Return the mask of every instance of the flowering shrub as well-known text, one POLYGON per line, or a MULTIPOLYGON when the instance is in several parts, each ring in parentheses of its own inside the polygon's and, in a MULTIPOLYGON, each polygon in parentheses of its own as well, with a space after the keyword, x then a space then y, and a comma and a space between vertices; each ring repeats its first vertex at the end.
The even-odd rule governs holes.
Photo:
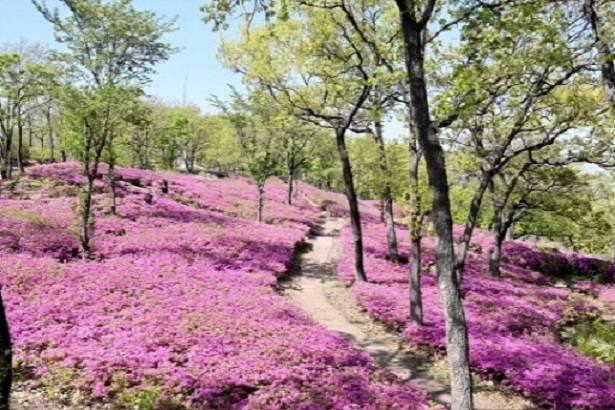
POLYGON ((548 253, 540 250, 526 243, 517 241, 505 242, 503 245, 503 260, 510 263, 536 271, 543 273, 548 276, 556 278, 581 278, 595 282, 602 283, 615 283, 615 264, 602 260, 585 256, 575 253, 562 253, 558 252, 548 253))
POLYGON ((604 303, 609 306, 615 311, 615 285, 598 285, 598 300, 604 303))
POLYGON ((86 263, 76 258, 60 260, 58 254, 75 246, 70 198, 55 198, 59 188, 82 184, 75 163, 35 167, 19 189, 40 197, 28 200, 0 199, 0 233, 0 281, 3 287, 6 310, 14 341, 14 355, 18 368, 35 374, 50 389, 79 390, 87 399, 110 398, 131 408, 148 409, 188 408, 195 409, 297 409, 301 410, 392 409, 426 409, 425 396, 411 385, 374 366, 368 356, 351 348, 340 336, 332 335, 275 292, 276 277, 285 273, 296 245, 320 214, 301 196, 292 207, 284 204, 284 187, 276 181, 267 187, 265 217, 276 224, 260 224, 253 221, 257 195, 246 180, 209 181, 195 177, 119 168, 118 216, 106 215, 104 191, 96 196, 94 260, 86 263), (169 181, 169 196, 157 194, 162 179, 169 181), (149 188, 154 192, 154 203, 148 206, 143 199, 149 188), (35 193, 32 180, 41 184, 35 193))
MULTIPOLYGON (((573 298, 568 290, 545 286, 550 283, 543 275, 512 263, 517 255, 508 255, 507 262, 503 264, 504 277, 497 279, 489 276, 486 255, 470 251, 461 290, 469 333, 471 365, 475 373, 486 379, 491 379, 531 399, 538 405, 556 409, 615 409, 615 366, 602 364, 583 356, 572 347, 559 344, 555 334, 560 325, 581 316, 595 315, 596 310, 581 300, 573 298)), ((364 223, 365 265, 369 283, 355 284, 354 291, 356 301, 371 315, 385 324, 400 331, 401 338, 414 346, 427 346, 439 353, 445 353, 445 328, 435 274, 425 270, 421 279, 425 325, 420 328, 408 325, 409 300, 408 291, 408 266, 392 264, 384 258, 387 253, 384 224, 364 223)), ((352 252, 345 251, 339 262, 338 271, 341 280, 348 284, 353 282, 352 252)), ((426 237, 422 243, 424 253, 422 265, 428 265, 433 259, 434 247, 433 238, 426 237)), ((401 254, 408 253, 409 240, 406 228, 397 227, 401 254)), ((341 232, 343 249, 351 249, 351 231, 346 225, 341 232)), ((595 287, 580 283, 579 287, 588 292, 595 292, 595 287)), ((477 248, 489 249, 489 245, 481 246, 479 238, 477 248)), ((526 257, 535 255, 528 251, 526 257)))

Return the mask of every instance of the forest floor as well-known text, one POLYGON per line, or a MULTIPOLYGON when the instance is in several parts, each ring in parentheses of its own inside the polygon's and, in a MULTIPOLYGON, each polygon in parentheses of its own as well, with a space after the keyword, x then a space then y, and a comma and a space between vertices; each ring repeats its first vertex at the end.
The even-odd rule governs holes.
MULTIPOLYGON (((291 272, 287 279, 281 282, 282 293, 310 315, 313 320, 348 340, 354 347, 368 353, 377 365, 388 368, 403 380, 410 380, 428 392, 430 401, 447 407, 450 403, 450 386, 446 381, 447 375, 445 362, 432 362, 426 356, 412 351, 400 341, 396 334, 368 317, 355 303, 350 290, 339 282, 336 273, 337 261, 340 255, 339 231, 345 221, 341 218, 332 217, 323 212, 321 220, 296 256, 291 272)), ((507 394, 496 390, 491 386, 480 384, 475 385, 474 403, 476 410, 523 410, 535 408, 523 397, 507 394)))

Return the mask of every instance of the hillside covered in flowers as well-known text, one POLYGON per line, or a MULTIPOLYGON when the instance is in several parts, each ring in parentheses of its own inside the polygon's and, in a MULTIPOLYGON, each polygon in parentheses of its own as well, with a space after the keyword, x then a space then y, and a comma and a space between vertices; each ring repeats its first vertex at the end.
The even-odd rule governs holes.
POLYGON ((212 180, 179 174, 125 169, 117 169, 118 215, 107 213, 107 184, 102 177, 96 180, 94 235, 91 261, 81 260, 73 211, 82 180, 74 163, 31 167, 26 177, 3 185, 0 200, 0 278, 9 325, 13 336, 15 372, 21 377, 33 378, 50 394, 77 392, 88 402, 111 402, 115 408, 148 409, 426 409, 424 394, 385 370, 377 368, 365 354, 351 348, 342 338, 327 331, 276 292, 276 280, 287 271, 294 251, 320 214, 301 192, 292 206, 286 205, 284 184, 269 182, 265 193, 264 223, 256 223, 256 189, 245 179, 212 180), (160 192, 163 180, 168 181, 168 195, 160 192))
MULTIPOLYGON (((495 278, 489 274, 488 252, 492 245, 492 234, 479 230, 474 235, 461 289, 469 335, 471 368, 481 379, 495 382, 506 390, 523 395, 542 409, 615 409, 615 362, 611 345, 609 357, 588 358, 561 337, 562 329, 583 321, 591 321, 603 315, 612 315, 615 311, 615 264, 574 253, 551 253, 539 250, 526 242, 505 242, 501 278, 495 278), (577 280, 568 281, 568 286, 555 286, 562 280, 572 276, 577 280)), ((425 320, 424 327, 409 325, 408 264, 393 264, 387 259, 386 230, 372 207, 364 206, 363 233, 366 266, 369 282, 354 284, 353 293, 356 301, 369 315, 398 332, 401 340, 415 348, 426 348, 438 357, 445 354, 445 329, 435 270, 434 238, 428 235, 422 239, 422 275, 421 282, 425 320)), ((338 278, 348 286, 354 283, 351 226, 346 225, 340 233, 344 252, 338 263, 338 278)), ((396 226, 401 255, 409 254, 409 232, 405 226, 396 226)), ((454 226, 455 237, 461 237, 462 227, 454 226)), ((344 213, 338 204, 330 207, 333 212, 344 213)))

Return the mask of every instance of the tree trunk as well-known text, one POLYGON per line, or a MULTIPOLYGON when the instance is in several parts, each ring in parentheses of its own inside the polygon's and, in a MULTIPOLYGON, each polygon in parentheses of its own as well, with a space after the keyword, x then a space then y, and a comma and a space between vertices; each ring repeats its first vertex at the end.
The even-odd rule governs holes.
POLYGON ((33 147, 33 133, 32 124, 32 120, 31 117, 28 121, 28 147, 33 147))
POLYGON ((287 182, 287 202, 290 206, 292 203, 292 196, 294 187, 295 173, 295 162, 293 157, 289 154, 287 158, 287 171, 288 175, 287 182))
POLYGON ((409 271, 409 286, 410 308, 410 323, 421 327, 424 323, 423 314, 421 279, 421 265, 420 261, 421 257, 421 237, 420 233, 415 236, 415 234, 411 232, 410 260, 409 271))
POLYGON ((500 269, 501 257, 502 237, 501 232, 497 231, 494 234, 494 243, 492 249, 490 250, 489 265, 490 274, 494 277, 500 277, 501 275, 500 269))
POLYGON ((193 147, 191 151, 190 162, 190 173, 193 174, 195 173, 195 165, 196 151, 196 147, 193 147))
POLYGON ((386 158, 386 154, 382 128, 382 124, 379 118, 375 118, 374 123, 375 132, 374 137, 378 151, 379 166, 383 177, 382 197, 383 201, 383 212, 387 230, 387 245, 389 258, 394 263, 398 263, 398 248, 394 222, 393 205, 392 193, 390 181, 390 175, 386 158))
POLYGON ((17 153, 17 163, 19 171, 21 174, 25 174, 25 168, 24 161, 23 148, 24 124, 20 121, 19 120, 18 127, 18 139, 17 144, 18 142, 17 153))
POLYGON ((409 172, 410 181, 409 194, 410 216, 410 247, 409 272, 410 323, 420 326, 424 324, 423 315, 421 282, 421 251, 422 229, 422 214, 419 189, 418 185, 419 181, 418 175, 419 171, 420 155, 418 151, 416 138, 412 138, 409 142, 410 167, 409 172))
POLYGON ((389 196, 385 201, 385 214, 387 233, 387 240, 388 252, 390 260, 394 263, 398 263, 399 261, 398 249, 396 233, 395 229, 393 199, 389 196))
POLYGON ((583 10, 586 21, 589 23, 594 37, 594 43, 598 52, 598 57, 601 61, 601 71, 604 91, 607 99, 611 106, 615 107, 615 66, 610 48, 608 43, 604 38, 598 15, 595 8, 595 0, 583 0, 583 10))
POLYGON ((292 206, 292 198, 294 187, 294 170, 290 166, 288 171, 287 192, 287 203, 292 206))
POLYGON ((12 163, 11 155, 12 137, 12 130, 10 130, 5 137, 2 155, 2 163, 0 167, 0 178, 4 180, 10 179, 11 175, 12 163))
POLYGON ((472 236, 481 206, 484 195, 492 179, 490 174, 483 172, 480 184, 473 197, 464 230, 463 236, 460 240, 455 269, 457 273, 458 282, 461 283, 463 277, 463 273, 466 258, 472 236))
POLYGON ((9 399, 12 382, 12 345, 10 333, 4 307, 2 296, 0 291, 0 410, 9 410, 9 399))
POLYGON ((94 178, 88 170, 86 173, 86 186, 82 194, 81 202, 79 211, 80 211, 81 222, 79 239, 82 252, 82 258, 85 260, 89 260, 91 255, 91 243, 90 245, 92 220, 91 216, 92 200, 94 178))
POLYGON ((54 158, 54 149, 53 130, 53 126, 51 116, 51 109, 49 106, 46 113, 47 126, 50 151, 50 159, 52 163, 55 159, 54 158))
POLYGON ((443 308, 446 327, 446 348, 450 366, 452 410, 469 410, 473 409, 472 385, 469 362, 469 346, 465 316, 455 272, 455 261, 453 243, 452 219, 444 153, 434 126, 430 118, 428 97, 424 71, 423 47, 421 38, 425 25, 417 22, 413 11, 409 10, 405 1, 397 0, 404 43, 405 59, 409 83, 413 125, 425 158, 432 201, 432 218, 436 240, 436 261, 438 272, 438 284, 441 302, 443 308))
POLYGON ((114 147, 113 142, 114 135, 112 133, 109 137, 108 148, 109 159, 108 168, 108 181, 110 193, 110 214, 116 215, 116 207, 117 209, 116 198, 117 198, 116 191, 115 165, 116 159, 114 147))
POLYGON ((116 191, 115 165, 115 161, 110 161, 108 169, 108 180, 110 191, 110 212, 112 215, 116 215, 117 202, 116 201, 117 196, 116 191))
POLYGON ((349 203, 350 220, 353 238, 354 261, 355 279, 359 282, 366 282, 367 279, 364 268, 363 252, 362 229, 357 197, 355 192, 352 173, 351 166, 346 147, 345 140, 345 130, 337 129, 335 131, 338 151, 342 165, 344 185, 347 199, 349 203))
POLYGON ((501 251, 501 247, 503 239, 503 225, 502 223, 503 211, 500 206, 494 205, 493 230, 493 238, 494 242, 489 254, 489 268, 490 274, 494 277, 500 277, 501 275, 500 271, 501 251))
POLYGON ((264 183, 257 183, 258 195, 258 201, 257 218, 257 222, 262 222, 263 220, 263 205, 264 187, 264 183))
POLYGON ((512 241, 514 238, 514 228, 515 224, 513 221, 510 226, 506 231, 506 233, 504 239, 507 241, 512 241))

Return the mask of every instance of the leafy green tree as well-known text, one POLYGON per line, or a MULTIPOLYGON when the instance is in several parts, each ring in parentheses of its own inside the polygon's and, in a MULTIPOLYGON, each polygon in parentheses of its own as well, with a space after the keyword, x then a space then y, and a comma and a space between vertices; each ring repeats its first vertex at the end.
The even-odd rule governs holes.
POLYGON ((258 192, 257 221, 263 222, 263 212, 264 190, 266 181, 269 177, 273 176, 278 165, 277 152, 279 145, 274 122, 276 114, 272 107, 270 98, 258 91, 252 91, 246 99, 233 88, 231 105, 227 104, 214 96, 213 103, 221 110, 235 130, 235 136, 243 154, 246 171, 255 184, 258 192))
POLYGON ((174 170, 176 167, 176 161, 180 158, 182 149, 182 141, 188 138, 189 132, 189 120, 186 113, 177 110, 168 114, 164 128, 157 134, 156 145, 161 152, 162 168, 168 170, 174 170))
POLYGON ((303 124, 299 123, 293 118, 285 115, 279 117, 279 121, 275 121, 280 125, 281 139, 280 144, 283 151, 287 177, 287 204, 292 204, 295 181, 300 170, 306 168, 316 147, 313 140, 321 130, 310 124, 303 124))
POLYGON ((13 143, 16 128, 18 145, 17 154, 19 171, 24 172, 23 155, 23 135, 28 113, 32 108, 32 103, 45 92, 47 85, 53 81, 53 72, 47 69, 43 60, 40 46, 36 45, 30 46, 23 43, 4 46, 7 52, 0 55, 0 179, 7 179, 11 177, 12 171, 12 161, 14 157, 13 143))
POLYGON ((79 237, 84 259, 89 259, 91 251, 90 240, 93 226, 91 213, 93 186, 103 151, 122 116, 123 103, 127 96, 147 82, 155 64, 166 59, 175 51, 171 46, 161 41, 162 36, 174 29, 174 21, 166 22, 156 16, 153 12, 135 10, 130 0, 105 1, 101 0, 60 0, 68 13, 65 18, 59 9, 51 10, 44 1, 33 0, 33 3, 46 20, 51 23, 55 31, 57 41, 66 45, 68 52, 58 53, 58 58, 71 72, 74 80, 80 87, 64 87, 63 104, 74 134, 82 133, 81 151, 86 185, 80 197, 78 209, 80 230, 79 237))
MULTIPOLYGON (((342 172, 339 157, 336 153, 335 141, 325 132, 317 134, 312 140, 311 143, 314 147, 311 158, 306 170, 306 180, 317 187, 331 191, 339 192, 343 192, 342 172)), ((349 156, 351 154, 349 147, 349 156)))
MULTIPOLYGON (((414 130, 426 162, 432 200, 432 221, 435 229, 436 241, 436 254, 439 285, 447 332, 447 352, 451 366, 452 402, 453 410, 468 410, 472 408, 472 388, 469 365, 469 347, 464 313, 454 269, 455 264, 452 229, 452 220, 445 161, 441 143, 437 133, 436 125, 431 118, 425 71, 425 44, 437 36, 427 37, 427 25, 437 12, 452 12, 442 7, 436 10, 437 0, 396 0, 395 4, 403 40, 403 54, 405 58, 405 72, 408 83, 408 107, 410 115, 410 125, 414 130)), ((214 29, 224 28, 228 17, 237 8, 242 6, 247 0, 220 1, 212 0, 203 9, 206 21, 214 22, 214 29)), ((290 1, 276 2, 264 0, 258 0, 254 3, 256 12, 261 11, 270 16, 278 12, 282 20, 286 19, 294 4, 290 1)), ((379 48, 377 42, 367 42, 376 58, 386 55, 385 47, 379 48)), ((452 26, 445 19, 435 33, 441 33, 452 26)), ((341 26, 357 34, 349 23, 341 26)), ((329 10, 337 4, 325 3, 329 10)), ((322 5, 315 2, 316 8, 322 5)))
POLYGON ((591 118, 596 107, 595 101, 585 98, 587 79, 582 73, 584 65, 579 59, 579 51, 566 46, 573 40, 553 33, 564 32, 566 21, 547 18, 549 11, 537 4, 524 7, 487 11, 475 15, 468 19, 461 32, 466 40, 446 55, 442 54, 442 60, 453 62, 454 68, 447 73, 449 89, 439 95, 436 101, 439 111, 454 109, 458 120, 449 128, 455 132, 457 145, 476 151, 479 162, 479 182, 471 202, 457 256, 456 266, 457 276, 461 279, 473 229, 476 225, 485 192, 501 170, 517 157, 544 149, 565 138, 570 131, 582 126, 591 118), (542 16, 530 32, 522 25, 518 24, 530 11, 535 16, 542 16), (461 96, 461 109, 452 103, 461 96), (540 58, 536 57, 536 48, 541 48, 540 58))
POLYGON ((346 145, 346 135, 349 130, 356 130, 359 111, 370 95, 371 86, 369 69, 362 64, 369 55, 369 50, 360 46, 360 39, 343 31, 332 13, 310 8, 305 19, 282 20, 273 27, 264 26, 249 33, 245 30, 235 43, 222 43, 220 56, 226 66, 244 75, 244 81, 264 88, 282 110, 298 119, 324 128, 333 130, 342 167, 342 174, 350 211, 350 220, 353 233, 354 263, 356 280, 367 281, 363 261, 363 244, 358 203, 353 181, 353 176, 346 145), (330 38, 342 39, 335 44, 331 44, 330 38), (313 59, 314 54, 325 56, 320 60, 313 59))

